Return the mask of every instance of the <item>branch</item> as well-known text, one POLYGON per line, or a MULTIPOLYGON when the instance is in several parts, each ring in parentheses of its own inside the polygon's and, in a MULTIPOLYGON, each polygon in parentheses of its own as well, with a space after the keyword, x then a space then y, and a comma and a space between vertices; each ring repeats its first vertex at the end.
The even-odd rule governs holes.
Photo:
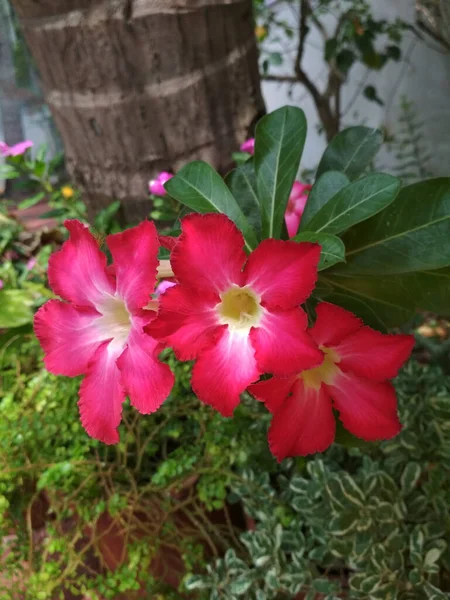
POLYGON ((306 87, 313 97, 313 98, 317 105, 323 102, 322 95, 317 87, 302 68, 302 64, 305 48, 305 42, 309 29, 307 23, 308 12, 310 8, 307 0, 300 0, 299 31, 299 42, 295 64, 295 71, 298 82, 299 81, 306 87))
POLYGON ((309 0, 306 0, 306 2, 309 12, 311 16, 311 19, 314 24, 319 31, 324 41, 328 41, 328 34, 324 26, 317 16, 316 15, 310 4, 309 0))
POLYGON ((299 79, 295 76, 283 75, 261 75, 261 79, 265 81, 273 81, 281 83, 299 83, 299 79))

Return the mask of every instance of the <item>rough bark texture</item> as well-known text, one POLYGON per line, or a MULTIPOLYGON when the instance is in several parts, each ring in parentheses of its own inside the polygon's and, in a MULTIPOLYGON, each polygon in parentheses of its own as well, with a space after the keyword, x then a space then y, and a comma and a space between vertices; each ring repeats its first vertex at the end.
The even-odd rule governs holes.
POLYGON ((264 109, 260 89, 251 0, 54 0, 12 0, 27 40, 39 68, 47 100, 64 141, 68 171, 84 191, 92 213, 116 198, 123 200, 125 220, 131 222, 148 214, 147 183, 154 174, 162 170, 175 170, 188 161, 198 158, 207 160, 224 173, 230 166, 230 154, 245 138, 264 109))

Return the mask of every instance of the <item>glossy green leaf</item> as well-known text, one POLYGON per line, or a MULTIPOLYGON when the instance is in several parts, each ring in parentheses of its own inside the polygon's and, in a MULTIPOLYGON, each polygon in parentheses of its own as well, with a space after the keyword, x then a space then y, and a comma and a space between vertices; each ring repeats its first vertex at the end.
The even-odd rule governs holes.
POLYGON ((243 233, 247 247, 249 251, 257 245, 256 233, 250 225, 241 208, 221 177, 211 166, 202 161, 196 161, 186 165, 171 179, 165 185, 166 190, 172 197, 193 210, 200 213, 217 212, 227 215, 238 227, 243 233))
POLYGON ((317 172, 317 177, 327 171, 340 171, 346 174, 351 180, 355 179, 361 175, 371 163, 382 145, 383 137, 380 130, 360 126, 345 129, 336 135, 330 143, 321 159, 317 172))
POLYGON ((347 260, 346 273, 393 274, 436 269, 450 265, 450 178, 437 178, 404 187, 393 203, 379 214, 349 232, 344 238, 347 250, 347 260))
POLYGON ((302 110, 295 107, 288 106, 277 110, 261 119, 256 128, 255 157, 254 156, 258 193, 262 215, 262 230, 263 238, 280 238, 287 204, 294 180, 298 170, 306 136, 307 125, 305 116, 302 110))
POLYGON ((254 170, 253 158, 232 171, 226 176, 225 181, 252 228, 257 232, 259 240, 261 239, 261 214, 258 197, 255 169, 254 170))
POLYGON ((31 308, 32 300, 28 292, 21 290, 0 290, 0 329, 5 329, 17 327, 30 323, 33 319, 33 312, 31 308))
POLYGON ((310 232, 306 231, 299 234, 293 238, 293 241, 300 242, 314 242, 321 245, 321 255, 318 269, 319 271, 324 270, 339 262, 345 262, 345 246, 341 239, 331 234, 310 232))
POLYGON ((343 188, 329 200, 309 222, 308 227, 309 231, 330 233, 336 235, 379 212, 393 201, 400 188, 400 181, 391 175, 381 174, 371 174, 352 183, 343 188))
POLYGON ((351 182, 345 174, 337 171, 328 171, 318 178, 312 188, 309 194, 300 225, 299 231, 307 231, 309 222, 329 200, 333 197, 343 188, 351 182))
POLYGON ((440 270, 411 273, 395 276, 346 276, 343 272, 332 270, 320 276, 316 290, 316 294, 323 299, 338 304, 360 316, 366 324, 381 330, 387 330, 407 322, 417 310, 428 310, 444 316, 450 315, 450 267, 440 270))

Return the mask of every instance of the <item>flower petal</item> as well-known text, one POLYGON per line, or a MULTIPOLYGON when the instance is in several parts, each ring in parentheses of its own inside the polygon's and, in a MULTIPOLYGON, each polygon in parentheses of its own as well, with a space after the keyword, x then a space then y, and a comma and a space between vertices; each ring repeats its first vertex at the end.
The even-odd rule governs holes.
POLYGON ((158 235, 154 223, 150 221, 144 221, 137 226, 120 233, 108 236, 106 241, 112 255, 115 269, 117 284, 117 293, 125 302, 129 311, 133 312, 147 305, 150 299, 150 294, 154 291, 158 261, 157 255, 159 246, 158 235))
POLYGON ((122 380, 125 391, 129 395, 131 404, 142 414, 149 414, 155 412, 169 395, 174 383, 174 377, 168 365, 159 361, 158 354, 162 348, 161 344, 142 331, 138 324, 140 320, 135 319, 127 343, 127 347, 117 361, 117 365, 122 374, 122 380))
POLYGON ((244 241, 242 234, 231 220, 223 214, 208 213, 203 215, 197 214, 190 214, 182 219, 182 233, 171 255, 171 265, 177 279, 181 283, 200 292, 205 290, 219 293, 225 290, 234 283, 240 285, 242 280, 242 269, 246 256, 243 249, 244 241))
POLYGON ((291 391, 298 377, 297 374, 286 378, 276 377, 276 376, 269 379, 258 382, 249 386, 247 391, 251 394, 258 400, 264 402, 266 407, 271 413, 275 413, 284 402, 291 391))
POLYGON ((270 308, 290 309, 304 302, 312 292, 317 278, 317 267, 320 257, 320 245, 307 242, 298 243, 291 241, 284 241, 272 239, 266 239, 251 253, 245 266, 244 271, 245 282, 255 291, 261 295, 263 303, 270 308))
POLYGON ((295 308, 288 311, 271 311, 265 310, 258 327, 253 327, 250 332, 251 341, 255 350, 255 355, 258 365, 262 372, 272 373, 276 375, 291 375, 320 365, 323 361, 323 354, 314 341, 306 331, 307 325, 307 316, 301 308, 295 308))
POLYGON ((325 302, 317 304, 316 311, 317 318, 314 325, 310 330, 311 335, 318 345, 327 347, 337 345, 345 338, 359 330, 363 325, 362 321, 350 312, 336 305, 325 302))
POLYGON ((229 330, 227 326, 222 326, 222 334, 219 340, 206 349, 202 351, 193 369, 192 382, 192 388, 200 400, 216 409, 224 416, 231 416, 240 400, 240 395, 247 387, 251 383, 257 380, 261 374, 257 367, 253 349, 248 336, 240 332, 229 330))
POLYGON ((339 367, 346 371, 352 371, 358 375, 379 381, 394 378, 403 364, 411 354, 415 341, 413 336, 407 335, 383 334, 365 326, 352 335, 344 339, 335 349, 340 358, 339 367))
POLYGON ((288 456, 303 456, 326 450, 333 442, 335 435, 335 422, 330 398, 323 386, 317 390, 304 386, 301 379, 298 379, 292 389, 292 393, 275 413, 270 426, 268 435, 270 449, 279 462, 288 456))
POLYGON ((61 250, 50 256, 48 268, 48 275, 50 286, 57 295, 66 300, 80 306, 89 306, 94 307, 100 303, 105 294, 114 294, 115 288, 111 277, 106 273, 106 257, 100 250, 97 242, 87 227, 77 220, 69 220, 64 223, 70 234, 69 240, 64 243, 61 250))
POLYGON ((367 441, 374 441, 392 438, 400 432, 401 426, 397 413, 397 402, 395 390, 390 382, 375 382, 350 374, 341 372, 333 379, 333 385, 327 386, 335 407, 340 411, 340 418, 345 428, 355 435, 367 441))
POLYGON ((89 367, 88 373, 81 385, 79 393, 79 406, 81 421, 88 434, 106 444, 116 444, 119 440, 117 429, 121 421, 122 405, 125 395, 121 380, 121 375, 116 362, 123 350, 121 346, 112 342, 104 342, 97 350, 89 367))
POLYGON ((290 238, 294 237, 297 234, 301 219, 301 215, 297 214, 294 212, 285 212, 285 221, 287 228, 288 234, 290 238))
POLYGON ((78 309, 71 305, 57 300, 49 300, 37 312, 34 319, 34 331, 45 353, 44 362, 48 371, 56 375, 63 375, 71 377, 87 373, 89 363, 99 346, 106 338, 101 334, 96 326, 95 321, 101 316, 94 309, 86 308, 78 309))
POLYGON ((217 295, 205 292, 201 294, 180 284, 178 284, 166 290, 160 297, 158 317, 145 328, 146 333, 172 347, 177 357, 181 360, 190 360, 196 358, 201 349, 211 342, 221 329, 214 308, 221 300, 217 295))
POLYGON ((178 241, 178 237, 173 236, 159 235, 158 237, 160 245, 164 248, 170 251, 172 251, 178 241))

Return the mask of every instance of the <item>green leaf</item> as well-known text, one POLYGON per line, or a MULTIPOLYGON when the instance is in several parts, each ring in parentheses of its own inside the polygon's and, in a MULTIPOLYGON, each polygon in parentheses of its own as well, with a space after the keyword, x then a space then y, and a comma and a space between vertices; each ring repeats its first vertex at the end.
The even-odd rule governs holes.
POLYGON ((372 85, 369 85, 364 88, 363 93, 364 97, 371 101, 373 101, 383 107, 384 103, 378 95, 376 88, 372 85))
POLYGON ((331 534, 337 536, 341 536, 346 535, 353 531, 356 527, 358 522, 358 515, 356 511, 347 510, 340 513, 339 516, 332 518, 329 524, 329 530, 331 534))
POLYGON ((29 293, 22 290, 0 290, 0 329, 5 329, 17 327, 30 323, 33 319, 33 311, 31 310, 32 300, 29 293))
POLYGON ((253 158, 232 171, 226 176, 225 181, 252 228, 257 232, 258 238, 261 241, 261 215, 257 190, 256 176, 254 168, 253 158))
POLYGON ((299 230, 304 231, 308 230, 308 223, 328 201, 350 182, 348 178, 345 174, 338 171, 328 171, 318 178, 314 184, 308 196, 307 202, 302 217, 299 230))
POLYGON ((216 212, 223 213, 233 220, 244 236, 247 248, 251 250, 258 244, 255 232, 250 225, 241 209, 220 175, 209 165, 202 161, 196 161, 186 165, 171 179, 165 185, 166 190, 172 197, 193 210, 201 213, 216 212))
POLYGON ((401 325, 411 319, 417 310, 428 310, 444 316, 450 315, 450 268, 392 276, 359 276, 347 275, 344 268, 338 267, 320 275, 316 290, 315 295, 330 302, 336 303, 353 312, 363 319, 366 324, 383 331, 401 325))
POLYGON ((347 263, 346 272, 370 274, 392 274, 431 270, 450 265, 450 178, 439 178, 417 183, 404 187, 393 203, 379 214, 349 232, 344 239, 347 250, 347 263))
POLYGON ((401 485, 403 492, 407 494, 411 492, 414 488, 421 474, 421 468, 419 464, 415 462, 409 462, 406 466, 401 476, 401 485))
POLYGON ((263 238, 280 238, 284 221, 284 217, 290 193, 298 170, 306 136, 307 123, 303 111, 296 107, 286 106, 262 118, 256 126, 255 157, 254 156, 258 193, 262 214, 262 230, 263 238))
POLYGON ((356 447, 360 448, 369 447, 374 444, 372 444, 363 440, 352 434, 347 430, 344 427, 342 423, 339 418, 335 415, 336 426, 335 443, 339 444, 347 448, 352 448, 356 447))
POLYGON ((252 155, 246 152, 233 152, 232 157, 233 161, 239 166, 243 164, 253 157, 252 156, 252 155))
POLYGON ((3 180, 14 179, 20 176, 20 173, 14 166, 6 164, 0 164, 0 180, 3 180))
POLYGON ((315 242, 322 246, 320 260, 318 268, 319 271, 324 270, 339 262, 345 262, 345 247, 341 239, 333 235, 325 233, 316 233, 307 231, 296 235, 293 239, 293 241, 300 242, 315 242))
POLYGON ((371 163, 381 146, 383 140, 383 136, 380 130, 359 126, 345 129, 337 134, 330 143, 321 159, 317 172, 317 177, 327 171, 333 170, 342 172, 346 174, 350 180, 355 179, 362 174, 371 163))
POLYGON ((44 198, 45 194, 44 192, 40 192, 35 195, 19 203, 18 208, 22 210, 29 208, 35 205, 39 202, 44 198))
POLYGON ((330 199, 308 223, 309 231, 337 234, 345 231, 361 221, 365 220, 379 212, 393 201, 400 188, 400 180, 390 175, 378 173, 369 175, 351 183, 342 189, 330 199))
POLYGON ((235 595, 238 596, 245 594, 250 587, 252 583, 252 581, 250 577, 243 575, 238 578, 232 582, 229 587, 230 592, 235 595))

